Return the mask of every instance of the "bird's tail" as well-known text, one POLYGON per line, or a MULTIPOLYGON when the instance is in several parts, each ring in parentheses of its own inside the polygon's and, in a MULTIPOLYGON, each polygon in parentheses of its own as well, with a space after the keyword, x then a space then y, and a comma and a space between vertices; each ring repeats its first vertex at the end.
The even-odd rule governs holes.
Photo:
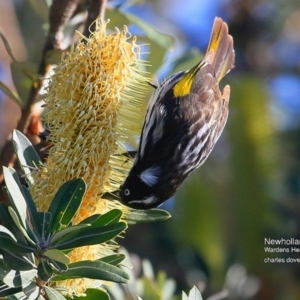
POLYGON ((214 68, 217 80, 219 82, 234 66, 235 55, 233 47, 233 38, 228 33, 228 28, 226 23, 220 18, 215 18, 208 48, 204 60, 209 59, 210 63, 214 68))

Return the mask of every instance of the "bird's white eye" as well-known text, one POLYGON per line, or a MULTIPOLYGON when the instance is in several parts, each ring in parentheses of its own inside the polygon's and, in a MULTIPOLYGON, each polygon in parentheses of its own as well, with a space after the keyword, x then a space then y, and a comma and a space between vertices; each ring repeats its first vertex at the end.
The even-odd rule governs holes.
POLYGON ((125 196, 129 196, 130 194, 130 190, 129 189, 125 189, 124 192, 125 196))

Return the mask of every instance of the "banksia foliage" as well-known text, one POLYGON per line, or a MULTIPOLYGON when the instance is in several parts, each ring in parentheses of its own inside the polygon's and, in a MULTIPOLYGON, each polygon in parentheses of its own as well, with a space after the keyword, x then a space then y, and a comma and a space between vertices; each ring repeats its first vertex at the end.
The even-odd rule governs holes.
MULTIPOLYGON (((83 203, 74 220, 75 224, 87 217, 96 213, 104 213, 113 208, 126 209, 118 202, 108 201, 100 198, 102 194, 114 190, 119 187, 131 166, 131 162, 121 154, 126 151, 125 144, 134 140, 136 135, 140 132, 144 106, 143 101, 147 78, 142 77, 142 72, 138 67, 146 63, 139 59, 140 51, 135 38, 130 35, 126 27, 120 32, 117 28, 111 36, 106 34, 106 24, 96 24, 96 30, 87 38, 81 35, 81 41, 67 53, 63 57, 61 62, 56 68, 49 81, 48 94, 46 99, 47 109, 44 122, 50 131, 50 140, 52 144, 46 164, 34 174, 34 184, 29 188, 39 209, 43 211, 47 210, 55 193, 64 182, 76 178, 83 178, 88 186, 83 203)), ((101 257, 101 247, 97 246, 79 248, 69 254, 71 261, 92 260, 101 257)), ((64 281, 60 285, 68 289, 70 293, 81 294, 91 283, 85 279, 64 281)))

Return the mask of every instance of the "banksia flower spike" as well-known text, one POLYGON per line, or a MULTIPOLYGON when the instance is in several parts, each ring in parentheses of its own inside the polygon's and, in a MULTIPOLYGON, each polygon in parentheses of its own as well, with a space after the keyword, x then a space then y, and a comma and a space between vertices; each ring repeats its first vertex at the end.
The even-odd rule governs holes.
MULTIPOLYGON (((147 86, 147 79, 142 76, 143 72, 139 68, 147 63, 139 58, 140 48, 136 43, 136 38, 132 37, 125 26, 121 32, 117 28, 114 33, 109 35, 105 32, 107 23, 101 24, 97 22, 95 31, 87 38, 81 35, 81 39, 76 46, 63 56, 61 63, 57 66, 49 81, 48 94, 46 100, 47 108, 45 116, 45 123, 50 132, 50 139, 52 144, 46 164, 35 173, 34 184, 30 188, 38 207, 42 211, 46 211, 55 193, 64 182, 76 178, 83 178, 87 185, 87 191, 81 208, 73 220, 75 224, 87 217, 96 213, 102 214, 113 208, 126 209, 119 202, 109 201, 100 198, 103 193, 115 190, 120 186, 131 166, 131 161, 119 154, 126 152, 125 144, 134 140, 137 134, 139 134, 144 113, 144 96, 147 86)), ((104 245, 79 248, 69 254, 71 261, 88 260, 96 259, 102 256, 106 249, 104 245)), ((92 280, 84 279, 61 281, 60 286, 68 289, 69 294, 82 294, 86 288, 96 284, 92 280)))

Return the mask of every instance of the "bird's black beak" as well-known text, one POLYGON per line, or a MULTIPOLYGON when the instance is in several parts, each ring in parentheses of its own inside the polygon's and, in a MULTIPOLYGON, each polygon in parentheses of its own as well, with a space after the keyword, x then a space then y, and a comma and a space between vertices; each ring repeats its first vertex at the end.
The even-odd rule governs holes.
POLYGON ((116 190, 112 192, 107 192, 102 195, 101 198, 107 200, 120 200, 119 194, 120 190, 116 190))

